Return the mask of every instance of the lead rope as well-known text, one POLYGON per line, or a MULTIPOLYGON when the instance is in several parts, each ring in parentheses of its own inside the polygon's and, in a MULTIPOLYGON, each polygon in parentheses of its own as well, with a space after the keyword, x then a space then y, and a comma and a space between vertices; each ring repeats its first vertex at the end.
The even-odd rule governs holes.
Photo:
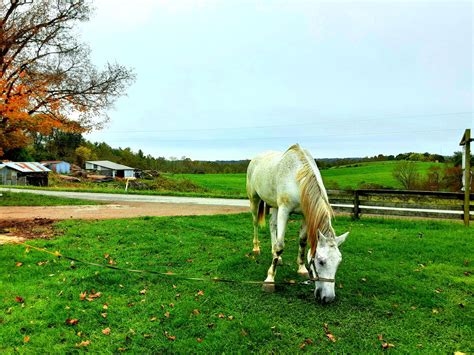
MULTIPOLYGON (((92 266, 128 272, 139 273, 148 273, 163 276, 176 278, 184 280, 196 281, 229 283, 250 284, 257 284, 264 285, 262 284, 283 285, 310 285, 313 281, 330 282, 334 282, 334 279, 319 278, 317 275, 313 278, 312 271, 310 279, 299 282, 294 280, 275 282, 267 282, 251 280, 237 280, 214 277, 214 278, 191 277, 174 273, 170 271, 166 272, 161 272, 153 270, 135 269, 123 268, 107 264, 101 264, 87 261, 67 256, 57 251, 52 252, 46 249, 37 247, 23 242, 15 242, 14 244, 26 246, 27 250, 31 249, 75 262, 77 262, 92 266)), ((314 265, 314 257, 312 261, 314 265)), ((311 270, 311 264, 309 269, 311 270)))

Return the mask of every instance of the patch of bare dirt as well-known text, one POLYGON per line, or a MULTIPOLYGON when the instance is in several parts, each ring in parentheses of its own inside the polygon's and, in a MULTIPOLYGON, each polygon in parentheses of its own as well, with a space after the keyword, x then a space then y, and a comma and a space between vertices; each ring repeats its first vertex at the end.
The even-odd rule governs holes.
POLYGON ((52 237, 55 233, 53 226, 54 220, 43 218, 33 218, 35 219, 9 220, 0 220, 0 244, 23 241, 30 239, 47 239, 52 237))

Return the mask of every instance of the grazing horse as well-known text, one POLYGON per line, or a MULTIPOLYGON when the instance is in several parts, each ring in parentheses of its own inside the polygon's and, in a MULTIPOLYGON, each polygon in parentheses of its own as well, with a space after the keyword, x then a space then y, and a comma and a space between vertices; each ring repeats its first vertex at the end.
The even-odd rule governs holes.
POLYGON ((311 279, 315 281, 315 297, 319 297, 323 303, 332 301, 335 297, 335 276, 338 266, 342 259, 338 246, 343 243, 349 232, 337 237, 331 223, 333 213, 320 173, 314 160, 308 151, 295 144, 285 152, 269 152, 259 155, 250 162, 247 172, 247 191, 252 212, 254 229, 253 250, 255 254, 259 254, 258 226, 264 224, 266 212, 271 209, 270 226, 273 259, 263 286, 266 291, 273 291, 277 265, 281 263, 281 255, 284 249, 284 240, 287 223, 290 213, 301 213, 304 218, 299 234, 299 250, 297 260, 299 275, 309 276, 304 260, 306 246, 308 240, 310 245, 307 258, 311 279))

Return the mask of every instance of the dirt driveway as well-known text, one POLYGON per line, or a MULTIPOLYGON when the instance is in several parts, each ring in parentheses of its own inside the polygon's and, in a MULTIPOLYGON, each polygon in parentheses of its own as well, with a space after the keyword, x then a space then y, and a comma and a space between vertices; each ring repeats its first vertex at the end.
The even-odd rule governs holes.
MULTIPOLYGON (((111 201, 114 196, 103 196, 99 200, 107 201, 107 204, 97 205, 65 206, 0 206, 0 244, 36 238, 47 238, 53 235, 53 221, 69 219, 82 219, 91 220, 128 218, 150 216, 179 216, 202 215, 231 214, 249 211, 248 202, 243 202, 239 200, 199 199, 172 198, 164 197, 163 202, 111 201)), ((135 197, 131 198, 141 198, 141 196, 135 197)))
POLYGON ((148 216, 176 216, 199 215, 228 214, 244 212, 249 211, 248 207, 232 206, 203 205, 197 204, 152 203, 134 202, 120 202, 103 205, 62 206, 50 206, 46 207, 42 206, 14 206, 0 207, 0 220, 28 220, 38 218, 42 218, 55 220, 74 219, 107 219, 126 218, 148 216))

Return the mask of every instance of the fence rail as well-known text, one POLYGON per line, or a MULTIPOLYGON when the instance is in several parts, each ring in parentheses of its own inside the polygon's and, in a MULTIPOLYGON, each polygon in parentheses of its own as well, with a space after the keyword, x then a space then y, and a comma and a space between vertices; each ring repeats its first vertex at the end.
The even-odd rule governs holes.
MULTIPOLYGON (((352 214, 354 218, 359 219, 363 214, 380 215, 407 216, 454 219, 464 220, 465 203, 464 194, 465 193, 420 191, 396 190, 367 190, 366 189, 349 191, 341 190, 328 190, 329 200, 335 211, 348 213, 352 214)), ((469 219, 474 221, 474 194, 470 194, 469 205, 466 207, 469 212, 469 219)))

